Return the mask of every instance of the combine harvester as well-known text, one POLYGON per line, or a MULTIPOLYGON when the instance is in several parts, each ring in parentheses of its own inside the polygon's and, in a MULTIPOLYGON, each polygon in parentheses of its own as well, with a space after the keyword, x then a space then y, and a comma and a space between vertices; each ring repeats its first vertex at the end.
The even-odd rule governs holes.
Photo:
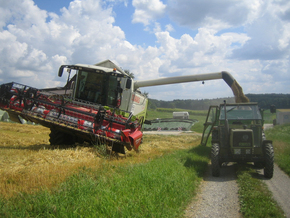
POLYGON ((86 142, 97 144, 106 144, 112 151, 125 154, 125 147, 129 150, 133 149, 137 151, 143 137, 142 126, 145 121, 148 99, 140 92, 139 88, 144 87, 178 83, 222 79, 231 87, 236 98, 236 102, 244 102, 249 100, 244 96, 241 88, 232 76, 228 72, 223 72, 164 78, 142 81, 133 81, 124 71, 108 59, 95 65, 86 65, 82 64, 70 65, 62 65, 59 69, 58 76, 61 77, 64 71, 68 72, 68 78, 67 83, 64 87, 60 88, 39 89, 13 82, 0 85, 0 109, 7 111, 12 121, 21 122, 19 117, 25 118, 24 119, 44 126, 50 128, 50 145, 59 145, 64 144, 69 145, 86 142), (76 74, 71 77, 72 72, 76 74))

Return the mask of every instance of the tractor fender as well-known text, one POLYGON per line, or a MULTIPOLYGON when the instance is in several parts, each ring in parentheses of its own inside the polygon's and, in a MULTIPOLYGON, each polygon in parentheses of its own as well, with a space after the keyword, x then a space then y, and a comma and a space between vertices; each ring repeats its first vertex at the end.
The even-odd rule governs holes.
POLYGON ((265 148, 267 144, 272 144, 272 140, 263 140, 262 143, 263 152, 265 152, 265 148))
POLYGON ((274 142, 271 140, 263 140, 262 145, 263 149, 265 145, 269 143, 272 144, 274 142))

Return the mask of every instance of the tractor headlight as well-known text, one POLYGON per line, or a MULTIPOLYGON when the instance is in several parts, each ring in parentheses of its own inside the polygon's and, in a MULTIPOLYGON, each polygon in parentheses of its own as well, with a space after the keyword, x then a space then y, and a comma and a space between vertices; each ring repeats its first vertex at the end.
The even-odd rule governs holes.
POLYGON ((234 154, 236 155, 240 155, 241 153, 241 149, 234 149, 234 154))

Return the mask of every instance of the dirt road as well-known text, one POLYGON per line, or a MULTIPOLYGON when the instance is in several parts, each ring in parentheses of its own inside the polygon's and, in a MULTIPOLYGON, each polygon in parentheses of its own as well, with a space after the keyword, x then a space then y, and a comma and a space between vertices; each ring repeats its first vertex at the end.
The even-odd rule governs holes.
MULTIPOLYGON (((262 170, 257 171, 261 177, 267 185, 269 190, 273 193, 274 198, 283 210, 286 216, 286 217, 290 218, 290 177, 286 174, 275 164, 274 169, 274 175, 272 179, 268 180, 264 179, 262 170)), ((271 124, 265 124, 264 127, 266 129, 271 128, 274 126, 271 124)))
MULTIPOLYGON (((217 218, 228 217, 243 217, 239 212, 238 191, 238 187, 236 183, 236 174, 234 167, 231 163, 229 165, 221 168, 221 177, 215 177, 211 176, 211 165, 209 168, 205 176, 200 188, 199 192, 195 198, 186 210, 185 217, 197 218, 202 217, 200 218, 213 217, 217 218)), ((264 179, 263 169, 257 169, 256 177, 265 183, 268 187, 268 188, 272 193, 274 198, 283 210, 286 216, 286 217, 290 218, 290 179, 275 163, 274 174, 273 179, 264 179)))
POLYGON ((286 175, 275 163, 274 170, 274 175, 272 179, 268 180, 263 177, 263 170, 257 170, 260 179, 264 181, 268 187, 268 188, 273 194, 274 198, 283 210, 286 216, 286 217, 290 218, 290 179, 288 175, 286 175))
POLYGON ((228 166, 221 168, 221 177, 213 177, 211 174, 211 166, 209 166, 208 170, 201 185, 200 191, 199 192, 193 201, 188 207, 185 213, 185 217, 200 218, 212 217, 219 218, 237 218, 242 217, 239 211, 238 191, 238 187, 236 183, 236 174, 233 165, 229 164, 228 166))

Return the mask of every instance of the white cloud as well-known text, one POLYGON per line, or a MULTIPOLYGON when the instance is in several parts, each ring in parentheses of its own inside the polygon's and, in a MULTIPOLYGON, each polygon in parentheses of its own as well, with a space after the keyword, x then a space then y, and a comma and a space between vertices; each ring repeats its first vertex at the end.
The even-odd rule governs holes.
POLYGON ((164 15, 166 7, 166 6, 162 1, 158 0, 133 0, 131 4, 135 7, 135 11, 133 15, 133 19, 132 22, 135 23, 143 23, 144 25, 148 25, 153 21, 154 21, 164 15))
MULTIPOLYGON (((217 72, 224 70, 229 71, 242 86, 246 93, 278 92, 282 93, 289 92, 290 72, 289 68, 290 16, 290 5, 288 1, 256 0, 235 1, 203 0, 192 1, 186 0, 175 1, 169 0, 167 6, 160 0, 132 0, 135 11, 133 18, 134 22, 140 22, 155 30, 151 32, 144 31, 139 34, 155 34, 156 43, 149 46, 133 45, 126 39, 124 31, 115 24, 114 0, 75 0, 71 2, 68 8, 63 8, 59 15, 39 9, 32 0, 12 0, 0 2, 0 28, 0 65, 1 83, 14 81, 40 88, 47 87, 62 86, 67 78, 57 78, 58 67, 63 64, 74 64, 78 63, 93 64, 106 59, 110 59, 124 69, 128 69, 133 72, 137 80, 143 80, 161 77, 217 72), (187 33, 177 32, 181 29, 176 23, 190 27, 187 33), (167 19, 162 20, 169 12, 172 23, 167 19)), ((151 97, 159 99, 196 98, 211 98, 232 96, 232 92, 223 81, 208 81, 203 85, 199 83, 192 83, 169 86, 146 88, 151 97)), ((126 5, 128 0, 118 0, 118 2, 126 5)))
POLYGON ((185 69, 194 69, 190 71, 196 71, 197 68, 214 67, 218 66, 226 60, 224 60, 231 52, 232 48, 232 44, 236 43, 243 44, 249 39, 245 34, 231 33, 226 33, 219 36, 216 35, 216 31, 210 29, 204 28, 200 28, 198 32, 194 38, 187 34, 182 35, 180 39, 176 39, 170 36, 169 32, 160 32, 155 34, 160 44, 160 49, 163 53, 162 58, 170 61, 172 65, 179 69, 179 71, 183 71, 185 69))
POLYGON ((251 39, 246 42, 244 46, 234 51, 233 58, 240 59, 250 59, 273 60, 283 58, 289 56, 290 40, 290 22, 286 20, 281 19, 281 10, 290 9, 290 4, 279 6, 274 2, 268 1, 264 6, 265 10, 261 11, 259 16, 254 20, 250 23, 246 24, 245 29, 248 35, 251 39))
POLYGON ((25 0, 15 2, 11 1, 11 4, 2 4, 1 11, 9 11, 9 16, 5 16, 0 22, 6 23, 5 30, 0 31, 0 65, 5 68, 5 72, 9 72, 9 79, 15 80, 14 77, 30 77, 29 85, 33 84, 38 87, 47 86, 54 86, 54 83, 59 83, 59 79, 55 76, 60 63, 66 60, 66 64, 71 63, 94 63, 114 56, 124 48, 127 50, 132 50, 132 46, 124 40, 125 36, 123 31, 119 27, 113 26, 114 18, 111 16, 112 8, 104 9, 99 1, 86 0, 80 1, 76 0, 71 2, 69 8, 63 8, 60 16, 39 9, 32 0, 25 0), (39 75, 48 75, 47 85, 41 80, 36 84, 37 79, 33 73, 33 69, 39 75), (27 72, 28 68, 31 72, 27 72))
POLYGON ((243 24, 254 17, 256 13, 260 8, 262 0, 245 0, 241 1, 231 0, 194 0, 196 1, 188 0, 168 0, 168 9, 170 15, 173 20, 181 25, 196 29, 202 26, 205 27, 210 27, 215 29, 220 30, 227 27, 234 26, 238 26, 243 24))
POLYGON ((170 24, 168 24, 165 26, 165 30, 169 32, 170 32, 174 31, 174 27, 170 24))

